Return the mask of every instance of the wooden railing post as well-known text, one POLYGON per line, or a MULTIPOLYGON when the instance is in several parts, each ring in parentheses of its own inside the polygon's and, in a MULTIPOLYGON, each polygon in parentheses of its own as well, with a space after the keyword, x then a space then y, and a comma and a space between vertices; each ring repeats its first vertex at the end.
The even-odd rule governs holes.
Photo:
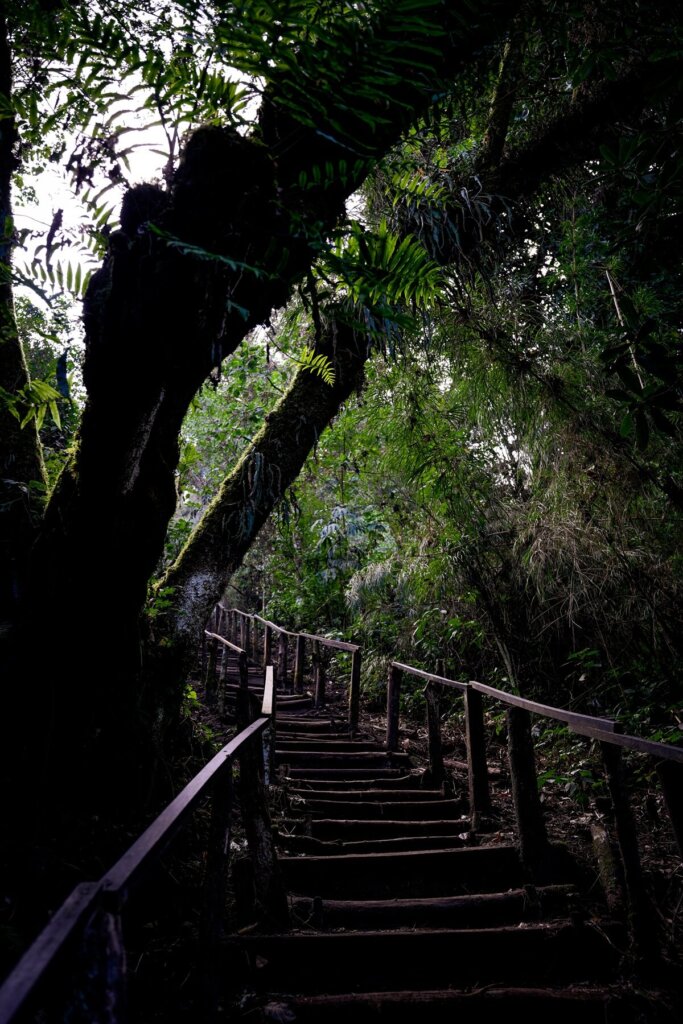
POLYGON ((635 822, 629 800, 624 777, 622 754, 622 748, 608 742, 600 742, 603 762, 614 815, 614 820, 628 906, 632 935, 635 945, 645 951, 647 940, 651 937, 652 923, 643 880, 635 822))
POLYGON ((356 731, 358 727, 360 704, 361 670, 361 651, 357 648, 352 654, 349 695, 349 726, 351 731, 356 731))
POLYGON ((278 671, 277 676, 279 685, 283 691, 287 690, 289 685, 288 676, 288 639, 286 633, 281 632, 279 636, 278 645, 278 671))
POLYGON ((249 723, 250 719, 249 691, 248 686, 248 660, 245 652, 243 650, 238 657, 238 668, 239 688, 236 700, 236 719, 239 729, 243 728, 249 723))
POLYGON ((548 842, 538 790, 531 726, 530 713, 523 708, 509 707, 507 711, 508 735, 508 750, 513 800, 517 822, 518 844, 521 862, 533 875, 539 868, 548 849, 548 842))
POLYGON ((271 651, 272 647, 272 630, 270 624, 265 624, 264 627, 263 650, 263 659, 262 666, 264 670, 272 662, 272 655, 271 651))
POLYGON ((423 691, 425 695, 427 714, 429 773, 429 780, 432 785, 438 786, 443 783, 445 775, 443 759, 441 735, 440 700, 435 684, 429 682, 423 691))
POLYGON ((470 823, 471 830, 475 831, 481 826, 481 818, 491 813, 491 806, 488 771, 482 695, 468 683, 464 696, 469 797, 470 823))
POLYGON ((387 693, 387 714, 386 747, 387 751, 394 752, 398 750, 400 703, 401 671, 392 664, 389 670, 387 693))
POLYGON ((315 707, 322 707, 325 703, 325 680, 322 661, 321 646, 319 641, 314 641, 312 658, 313 664, 314 694, 314 701, 315 707))
MULTIPOLYGON (((266 928, 285 929, 289 927, 289 913, 287 896, 279 866, 274 842, 273 831, 264 784, 265 769, 264 748, 261 737, 257 736, 242 746, 239 754, 240 762, 239 787, 243 821, 246 834, 251 865, 250 872, 253 883, 254 910, 258 919, 266 928)), ((249 693, 240 676, 240 694, 245 693, 240 709, 240 715, 247 713, 238 722, 238 728, 244 728, 250 715, 249 708, 249 693)), ((240 668, 243 658, 246 670, 246 654, 240 655, 240 668)))
POLYGON ((246 650, 246 644, 247 640, 246 631, 246 619, 243 613, 239 613, 239 646, 244 650, 246 650))
POLYGON ((275 768, 277 699, 277 689, 275 685, 268 685, 273 683, 273 665, 266 667, 265 677, 264 700, 261 713, 269 715, 269 723, 263 733, 264 762, 265 770, 265 786, 270 786, 274 778, 275 768), (267 704, 268 695, 270 699, 267 704))
POLYGON ((208 655, 206 668, 205 685, 205 695, 208 704, 212 705, 216 703, 217 686, 218 641, 213 638, 208 638, 208 655))
POLYGON ((679 852, 683 858, 683 765, 672 761, 661 761, 657 766, 657 771, 666 805, 679 852))
POLYGON ((233 770, 231 765, 224 775, 216 780, 211 793, 211 814, 203 884, 200 929, 202 988, 204 1007, 203 1021, 217 1020, 221 989, 222 959, 220 955, 220 944, 223 937, 225 925, 231 825, 233 798, 233 770))
POLYGON ((79 959, 80 965, 81 981, 76 987, 76 998, 69 1007, 68 1020, 80 1024, 90 1024, 94 1021, 112 1022, 112 1024, 125 1024, 127 1017, 127 984, 126 955, 123 939, 120 894, 104 891, 102 895, 102 906, 96 910, 84 930, 79 959))
POLYGON ((304 685, 305 638, 301 635, 297 633, 295 645, 295 657, 293 682, 295 692, 299 693, 303 693, 304 685))

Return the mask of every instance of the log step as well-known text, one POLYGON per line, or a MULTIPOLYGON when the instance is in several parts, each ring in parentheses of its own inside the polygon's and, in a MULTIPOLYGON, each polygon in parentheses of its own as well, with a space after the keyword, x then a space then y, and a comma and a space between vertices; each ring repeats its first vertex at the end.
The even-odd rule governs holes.
POLYGON ((351 791, 359 794, 373 788, 392 789, 415 788, 419 785, 421 776, 417 774, 400 774, 393 776, 379 778, 373 773, 370 778, 332 779, 323 779, 306 777, 298 778, 285 777, 282 781, 289 784, 287 790, 290 794, 294 792, 305 794, 314 790, 320 792, 337 792, 341 790, 351 791))
POLYGON ((442 789, 400 788, 382 788, 380 782, 376 788, 367 787, 361 790, 347 789, 332 790, 326 789, 302 789, 298 787, 288 789, 288 796, 304 797, 307 803, 320 800, 330 802, 347 802, 354 803, 358 801, 393 802, 413 802, 422 803, 442 802, 446 799, 442 789))
POLYGON ((470 819, 462 817, 457 819, 426 819, 422 820, 378 819, 313 819, 308 826, 311 835, 317 839, 350 841, 362 839, 382 839, 398 837, 442 836, 457 835, 470 830, 470 819))
POLYGON ((295 991, 301 993, 334 993, 393 990, 398 977, 407 988, 444 988, 451 984, 461 988, 473 985, 542 985, 580 980, 597 982, 612 980, 621 958, 616 944, 622 940, 621 930, 605 923, 599 928, 562 921, 549 923, 481 929, 455 929, 310 933, 246 937, 239 943, 247 957, 247 982, 257 991, 295 991))
POLYGON ((278 832, 277 839, 279 845, 289 853, 304 853, 323 857, 341 854, 397 852, 450 849, 458 848, 465 845, 467 839, 457 835, 408 837, 403 836, 369 839, 338 839, 322 840, 308 835, 286 835, 278 832))
POLYGON ((406 776, 407 766, 403 765, 392 768, 342 768, 290 767, 285 777, 292 780, 308 781, 319 780, 341 782, 348 784, 360 781, 370 782, 381 779, 383 785, 385 780, 402 778, 406 776))
MULTIPOLYGON (((355 854, 318 857, 279 857, 286 885, 293 894, 331 898, 362 899, 451 896, 474 892, 493 892, 522 887, 527 880, 514 846, 502 845, 432 851, 355 854)), ((576 867, 572 859, 562 847, 551 847, 544 863, 546 877, 538 879, 539 884, 576 882, 576 867)))
POLYGON ((371 767, 386 768, 395 767, 408 762, 408 755, 404 753, 387 753, 380 751, 373 751, 353 753, 328 753, 323 750, 282 750, 276 747, 276 758, 278 763, 302 767, 318 767, 323 763, 327 766, 341 768, 354 768, 371 767))
POLYGON ((282 752, 293 750, 298 751, 312 751, 325 756, 342 752, 378 752, 377 744, 371 740, 349 739, 347 735, 346 739, 339 739, 335 737, 319 736, 308 739, 293 738, 280 734, 277 738, 277 751, 282 752))
MULTIPOLYGON (((464 800, 447 799, 394 801, 389 799, 381 800, 366 799, 366 794, 362 794, 362 799, 357 800, 316 799, 297 800, 295 807, 305 813, 316 814, 329 819, 376 819, 380 818, 414 820, 427 817, 445 819, 459 819, 464 813, 467 806, 464 800)), ((391 795, 400 791, 390 791, 391 795)))
POLYGON ((280 722, 278 721, 279 740, 288 743, 304 743, 315 742, 324 744, 330 741, 342 741, 347 742, 351 740, 357 741, 360 737, 350 735, 349 730, 343 731, 332 731, 331 729, 327 731, 303 731, 283 730, 280 722))
POLYGON ((576 889, 568 884, 535 888, 530 886, 506 892, 417 899, 369 900, 322 900, 317 906, 313 898, 299 897, 292 900, 292 910, 299 921, 310 924, 319 929, 352 928, 356 929, 444 927, 454 929, 495 927, 523 921, 531 921, 565 914, 577 897, 576 889))
POLYGON ((578 1018, 582 1024, 605 1024, 609 1021, 618 1021, 622 1024, 635 1024, 637 1016, 631 1013, 626 1001, 607 988, 588 987, 554 988, 489 987, 485 989, 462 992, 449 990, 377 992, 297 997, 273 1005, 283 1006, 293 1014, 292 1018, 301 1024, 350 1024, 375 1024, 379 1021, 395 1024, 413 1024, 417 1021, 438 1024, 500 1024, 504 1020, 523 1021, 527 1024, 575 1024, 578 1018))
POLYGON ((323 732, 333 729, 343 729, 344 723, 333 719, 299 715, 293 716, 283 714, 278 720, 278 724, 281 730, 307 731, 310 730, 323 732))

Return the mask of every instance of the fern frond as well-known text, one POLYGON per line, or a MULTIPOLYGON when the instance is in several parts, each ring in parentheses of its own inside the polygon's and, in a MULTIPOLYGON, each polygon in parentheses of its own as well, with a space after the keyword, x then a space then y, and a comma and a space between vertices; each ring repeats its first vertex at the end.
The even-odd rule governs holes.
POLYGON ((321 377, 328 386, 332 387, 335 382, 335 371, 332 363, 328 357, 323 354, 317 354, 309 346, 304 346, 299 357, 294 360, 304 369, 321 377))

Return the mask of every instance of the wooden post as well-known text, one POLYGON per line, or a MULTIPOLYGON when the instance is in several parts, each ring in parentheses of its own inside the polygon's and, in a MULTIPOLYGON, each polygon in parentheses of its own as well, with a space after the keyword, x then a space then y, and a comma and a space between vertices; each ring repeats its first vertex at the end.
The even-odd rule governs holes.
POLYGON ((272 646, 272 629, 267 623, 264 627, 263 654, 263 663, 262 667, 265 669, 267 665, 271 664, 272 656, 271 650, 272 646))
POLYGON ((491 806, 487 760, 482 694, 468 684, 464 696, 469 797, 470 829, 475 832, 480 826, 482 817, 491 813, 491 806))
POLYGON ((325 680, 322 661, 321 646, 319 641, 313 641, 313 653, 312 657, 313 663, 314 691, 314 701, 315 707, 322 707, 325 703, 325 680))
POLYGON ((244 642, 242 645, 249 656, 252 650, 251 645, 251 619, 245 614, 243 618, 244 626, 244 642))
POLYGON ((240 637, 239 641, 239 645, 242 649, 246 651, 247 636, 246 635, 246 621, 245 617, 242 613, 238 613, 239 617, 239 633, 240 637))
POLYGON ((236 704, 236 720, 238 729, 246 727, 250 720, 249 714, 250 710, 249 701, 248 676, 248 661, 246 653, 243 650, 238 657, 239 691, 238 689, 236 704))
POLYGON ((629 916, 633 939, 636 947, 645 952, 648 939, 652 937, 652 923, 644 886, 638 844, 636 828, 625 784, 621 748, 608 742, 601 742, 600 746, 613 810, 615 827, 629 910, 629 916))
POLYGON ((217 671, 218 641, 209 637, 208 644, 208 655, 205 682, 205 693, 208 704, 212 705, 216 703, 217 687, 217 671))
POLYGON ((350 680, 349 697, 349 727, 352 732, 358 729, 360 705, 361 671, 361 651, 359 649, 354 651, 352 655, 350 680))
POLYGON ((429 778, 431 785, 438 786, 442 784, 445 776, 443 758, 441 736, 440 702, 439 693, 433 683, 429 682, 424 690, 427 712, 429 778))
POLYGON ((657 771, 676 842, 680 853, 683 858, 683 765, 672 761, 662 761, 657 766, 657 771))
POLYGON ((304 685, 305 638, 301 635, 297 634, 295 645, 295 657, 294 676, 293 680, 295 693, 303 693, 304 685))
POLYGON ((507 711, 508 733, 508 748, 513 800, 517 822, 518 844, 522 864, 533 874, 537 872, 548 849, 548 841, 538 791, 537 778, 529 712, 521 708, 509 707, 507 711))
POLYGON ((268 717, 268 724, 262 733, 263 749, 264 779, 266 787, 270 786, 274 777, 275 761, 276 731, 277 699, 277 689, 274 683, 274 673, 273 666, 271 665, 265 669, 264 692, 259 715, 268 717))
POLYGON ((219 662, 218 683, 218 705, 221 714, 225 711, 225 683, 227 678, 229 665, 230 650, 227 646, 220 644, 221 649, 219 662))
POLYGON ((288 669, 288 639, 286 633, 281 631, 278 642, 278 683, 283 691, 289 690, 288 669))
POLYGON ((387 715, 386 748, 390 753, 398 750, 400 705, 401 671, 392 664, 389 670, 387 693, 387 715))
POLYGON ((233 798, 233 773, 231 765, 214 784, 211 797, 211 815, 203 885, 200 927, 202 986, 204 1009, 203 1020, 212 1021, 217 1018, 220 999, 222 966, 220 952, 220 946, 225 927, 228 870, 229 864, 230 832, 233 798))
POLYGON ((278 930, 287 929, 289 925, 289 912, 287 896, 280 870, 274 843, 273 830, 263 783, 264 771, 263 745, 261 736, 257 735, 240 749, 240 795, 243 822, 246 834, 253 874, 254 908, 258 920, 264 928, 278 930))
POLYGON ((127 986, 126 957, 123 939, 119 894, 105 891, 102 895, 102 907, 95 912, 85 928, 79 957, 81 978, 77 988, 77 997, 69 1008, 68 1019, 76 1024, 90 1024, 94 1021, 110 1022, 117 1024, 127 1019, 127 986))

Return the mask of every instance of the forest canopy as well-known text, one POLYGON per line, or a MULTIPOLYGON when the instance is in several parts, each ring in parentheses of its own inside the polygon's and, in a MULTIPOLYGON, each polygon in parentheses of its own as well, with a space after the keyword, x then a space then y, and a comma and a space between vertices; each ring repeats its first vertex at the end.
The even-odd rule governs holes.
POLYGON ((381 684, 389 655, 547 696, 580 709, 624 710, 652 736, 679 736, 682 470, 681 267, 683 60, 680 10, 676 4, 382 0, 366 3, 25 3, 5 3, 0 29, 0 194, 3 210, 0 376, 2 471, 0 598, 9 732, 3 747, 13 772, 43 779, 56 811, 151 791, 153 768, 173 750, 200 631, 222 593, 293 628, 336 631, 364 644, 367 693, 381 684), (78 199, 80 221, 62 209, 42 230, 16 229, 42 178, 57 171, 78 199), (163 139, 157 179, 133 185, 131 166, 153 132, 163 139), (84 346, 79 349, 73 302, 81 303, 84 346), (13 729, 30 713, 31 731, 13 729))

